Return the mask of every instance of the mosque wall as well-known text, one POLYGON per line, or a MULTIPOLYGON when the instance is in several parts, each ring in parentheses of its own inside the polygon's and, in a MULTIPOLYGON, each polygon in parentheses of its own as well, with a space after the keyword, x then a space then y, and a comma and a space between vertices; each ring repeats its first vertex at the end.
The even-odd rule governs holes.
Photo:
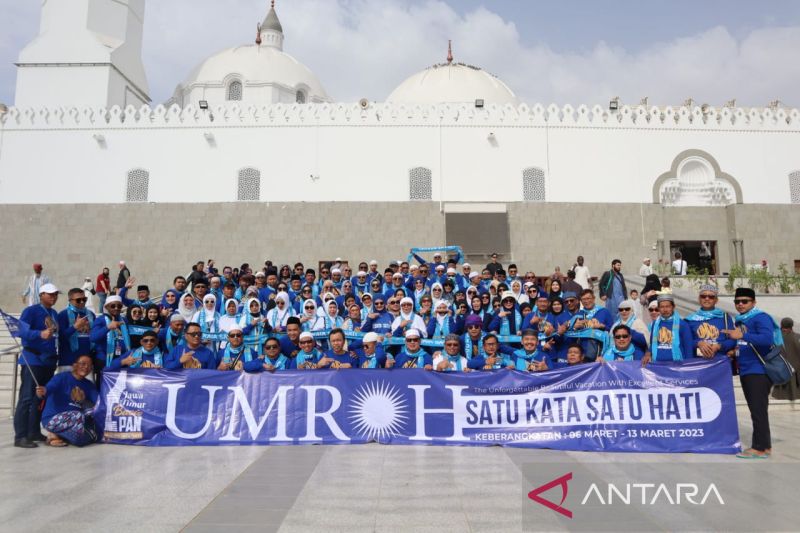
POLYGON ((705 154, 741 187, 743 204, 789 204, 789 174, 800 168, 800 112, 796 110, 690 109, 624 108, 616 115, 599 108, 529 107, 409 106, 397 104, 370 104, 367 110, 351 104, 289 105, 243 108, 234 106, 203 110, 187 107, 96 110, 13 108, 0 116, 0 202, 12 204, 47 203, 124 203, 128 171, 141 167, 150 173, 148 202, 224 202, 237 200, 237 171, 248 166, 261 170, 261 201, 299 202, 356 201, 400 202, 409 200, 409 169, 427 167, 432 175, 431 200, 457 202, 515 202, 523 200, 522 170, 535 166, 545 173, 547 202, 652 203, 654 183, 677 163, 678 155, 691 151, 705 154))
MULTIPOLYGON (((218 266, 248 262, 255 266, 267 258, 277 263, 299 260, 309 266, 338 257, 354 262, 377 259, 383 269, 391 259, 405 259, 409 248, 445 245, 445 223, 437 202, 377 202, 255 203, 193 203, 2 205, 0 217, 0 307, 8 311, 20 310, 19 294, 33 262, 43 262, 46 271, 63 290, 80 284, 84 276, 95 278, 103 266, 109 266, 115 279, 118 260, 126 260, 133 275, 157 293, 170 285, 173 275, 184 274, 195 261, 216 258, 218 266)), ((521 269, 529 269, 544 276, 557 265, 564 271, 572 265, 576 255, 583 254, 593 274, 599 276, 614 257, 622 259, 626 273, 636 273, 642 257, 660 258, 662 251, 655 248, 660 241, 677 240, 718 240, 720 272, 727 271, 734 259, 731 239, 742 238, 746 263, 752 264, 766 258, 774 270, 782 262, 792 268, 795 260, 800 260, 800 210, 791 205, 737 205, 724 208, 665 208, 655 204, 561 203, 537 204, 519 202, 507 204, 512 255, 503 258, 503 263, 516 262, 521 269)), ((482 265, 484 258, 473 258, 474 266, 482 265)))

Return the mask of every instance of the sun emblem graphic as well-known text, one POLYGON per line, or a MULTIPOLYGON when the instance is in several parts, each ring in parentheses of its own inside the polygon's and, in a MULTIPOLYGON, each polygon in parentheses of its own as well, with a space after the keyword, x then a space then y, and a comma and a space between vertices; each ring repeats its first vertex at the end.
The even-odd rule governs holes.
POLYGON ((351 405, 351 419, 355 430, 370 441, 398 435, 407 419, 408 407, 405 400, 398 390, 385 382, 377 383, 373 382, 362 385, 354 394, 351 405))

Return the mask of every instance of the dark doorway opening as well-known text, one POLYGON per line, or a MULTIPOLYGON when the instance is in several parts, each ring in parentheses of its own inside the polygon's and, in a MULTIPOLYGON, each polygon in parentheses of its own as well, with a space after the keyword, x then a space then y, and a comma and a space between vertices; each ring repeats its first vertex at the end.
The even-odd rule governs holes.
POLYGON ((682 259, 686 261, 689 268, 712 275, 718 274, 718 250, 717 241, 705 240, 707 241, 670 241, 670 262, 675 261, 675 252, 680 252, 682 255, 682 259))

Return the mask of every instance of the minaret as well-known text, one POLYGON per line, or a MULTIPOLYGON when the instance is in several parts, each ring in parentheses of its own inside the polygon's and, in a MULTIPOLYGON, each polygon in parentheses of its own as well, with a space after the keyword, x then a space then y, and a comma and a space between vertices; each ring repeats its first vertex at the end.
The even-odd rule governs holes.
POLYGON ((260 28, 260 34, 261 42, 260 46, 265 46, 275 48, 282 51, 283 47, 284 36, 281 24, 279 20, 274 7, 275 1, 271 0, 270 9, 260 28))
POLYGON ((145 0, 43 0, 39 34, 19 54, 15 105, 19 107, 105 107, 133 105, 137 107, 150 102, 149 91, 141 55, 145 0))

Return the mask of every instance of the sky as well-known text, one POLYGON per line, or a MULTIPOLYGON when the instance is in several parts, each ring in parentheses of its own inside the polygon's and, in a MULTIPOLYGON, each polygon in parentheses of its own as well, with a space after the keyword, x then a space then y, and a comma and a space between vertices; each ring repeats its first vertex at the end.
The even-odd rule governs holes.
MULTIPOLYGON (((446 58, 448 40, 452 38, 455 60, 481 67, 503 79, 526 104, 604 104, 617 95, 623 103, 636 104, 645 96, 651 105, 679 105, 689 98, 719 107, 734 97, 741 106, 764 106, 777 99, 789 106, 800 106, 800 0, 556 0, 277 0, 275 7, 285 32, 284 51, 312 69, 334 101, 354 102, 363 97, 382 102, 395 87, 412 74, 446 58)), ((268 10, 268 0, 151 0, 146 7, 143 59, 154 105, 166 101, 189 72, 206 58, 223 49, 253 42, 257 26, 268 10)), ((0 39, 0 102, 13 103, 16 79, 14 62, 22 48, 37 35, 42 0, 0 0, 4 21, 0 39)))

